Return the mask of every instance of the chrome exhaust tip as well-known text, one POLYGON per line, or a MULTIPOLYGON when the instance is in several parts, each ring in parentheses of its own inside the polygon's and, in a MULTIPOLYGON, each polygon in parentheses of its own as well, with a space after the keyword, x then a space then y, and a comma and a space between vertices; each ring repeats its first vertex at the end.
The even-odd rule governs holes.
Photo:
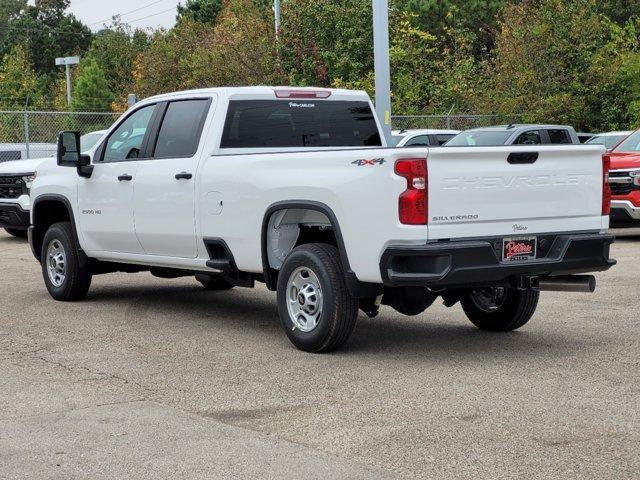
POLYGON ((592 275, 566 275, 568 276, 546 277, 538 277, 538 286, 539 290, 544 291, 571 292, 588 293, 593 293, 596 288, 596 278, 592 275))

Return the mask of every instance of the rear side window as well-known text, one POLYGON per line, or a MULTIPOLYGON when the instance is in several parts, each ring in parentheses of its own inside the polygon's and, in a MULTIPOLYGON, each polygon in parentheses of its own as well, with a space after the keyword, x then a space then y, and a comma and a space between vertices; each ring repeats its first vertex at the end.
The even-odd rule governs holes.
POLYGON ((359 101, 275 100, 239 100, 230 102, 220 148, 269 148, 304 147, 357 147, 382 145, 376 122, 368 102, 359 101))
POLYGON ((428 135, 420 135, 413 138, 406 143, 405 146, 409 147, 410 146, 429 146, 430 144, 428 135))
POLYGON ((197 150, 204 121, 211 101, 207 99, 175 101, 169 103, 160 128, 153 157, 162 158, 191 157, 197 150))
POLYGON ((438 144, 438 146, 442 146, 445 144, 455 136, 454 134, 437 134, 436 137, 438 144))
POLYGON ((572 144, 571 139, 567 130, 561 129, 549 129, 548 132, 551 144, 572 144))
POLYGON ((541 136, 539 131, 535 130, 536 131, 531 131, 525 132, 518 136, 514 142, 514 145, 535 145, 542 144, 541 136))

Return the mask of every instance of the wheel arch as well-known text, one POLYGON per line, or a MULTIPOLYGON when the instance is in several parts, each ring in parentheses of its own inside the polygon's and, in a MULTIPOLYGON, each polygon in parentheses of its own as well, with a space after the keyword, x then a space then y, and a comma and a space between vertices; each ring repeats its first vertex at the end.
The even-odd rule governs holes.
POLYGON ((283 201, 275 203, 268 207, 263 217, 261 241, 262 255, 262 260, 265 283, 270 290, 275 290, 277 282, 278 270, 271 267, 269 260, 268 229, 270 221, 274 214, 284 210, 304 210, 321 213, 327 218, 333 232, 340 257, 345 273, 348 286, 355 277, 350 267, 349 260, 338 220, 335 214, 331 208, 325 204, 319 202, 304 200, 293 200, 291 201, 283 201))
POLYGON ((73 233, 80 256, 84 259, 84 253, 80 247, 78 237, 73 209, 70 202, 66 197, 56 194, 46 194, 37 197, 33 202, 32 207, 29 241, 33 253, 37 260, 41 260, 41 256, 42 242, 48 228, 55 223, 67 221, 71 223, 73 233))

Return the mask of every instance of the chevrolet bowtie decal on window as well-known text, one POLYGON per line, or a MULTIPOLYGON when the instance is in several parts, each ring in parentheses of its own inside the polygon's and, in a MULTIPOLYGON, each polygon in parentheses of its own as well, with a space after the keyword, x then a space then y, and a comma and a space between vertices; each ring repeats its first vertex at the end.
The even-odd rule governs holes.
POLYGON ((364 159, 356 160, 352 162, 353 165, 362 166, 368 166, 383 165, 387 161, 383 158, 378 158, 374 159, 364 159))

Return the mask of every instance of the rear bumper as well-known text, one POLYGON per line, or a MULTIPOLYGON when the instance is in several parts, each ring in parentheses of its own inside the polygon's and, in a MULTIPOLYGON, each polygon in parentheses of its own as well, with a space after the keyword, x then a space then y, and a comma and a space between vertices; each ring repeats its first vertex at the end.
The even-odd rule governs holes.
POLYGON ((469 287, 474 286, 513 284, 518 276, 565 275, 607 270, 617 263, 609 258, 610 245, 614 242, 614 236, 601 234, 569 234, 565 235, 538 235, 538 258, 529 262, 505 263, 501 262, 502 238, 492 238, 479 240, 439 242, 416 246, 391 246, 383 254, 380 265, 383 282, 387 286, 469 287))
POLYGON ((24 210, 19 204, 13 203, 0 203, 0 228, 6 228, 20 230, 25 230, 29 227, 30 221, 30 214, 28 210, 24 210))

